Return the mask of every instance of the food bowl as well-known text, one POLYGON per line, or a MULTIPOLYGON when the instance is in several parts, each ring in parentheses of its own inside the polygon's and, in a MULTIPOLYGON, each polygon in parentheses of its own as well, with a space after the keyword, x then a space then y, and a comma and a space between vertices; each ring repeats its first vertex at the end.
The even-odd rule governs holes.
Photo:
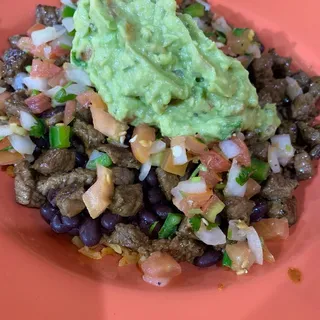
MULTIPOLYGON (((39 216, 38 210, 28 209, 17 205, 14 200, 13 179, 1 171, 0 245, 1 249, 0 276, 1 286, 0 301, 2 318, 12 320, 23 318, 38 320, 43 319, 52 320, 74 318, 80 320, 89 318, 94 320, 135 318, 146 319, 194 319, 198 317, 222 317, 226 319, 300 319, 311 316, 316 320, 320 315, 319 299, 320 271, 320 240, 319 233, 320 217, 317 211, 320 201, 317 189, 320 185, 320 176, 301 184, 297 191, 299 221, 290 231, 291 235, 288 240, 271 248, 277 261, 273 265, 254 266, 249 275, 239 276, 225 269, 215 267, 205 270, 200 270, 194 266, 182 264, 183 274, 165 288, 156 288, 148 285, 141 280, 141 274, 135 266, 118 268, 115 257, 107 257, 97 262, 78 254, 69 237, 63 237, 53 234, 39 216), (295 284, 288 276, 288 268, 298 268, 302 274, 302 280, 295 284)), ((295 64, 311 74, 320 72, 318 31, 320 27, 318 16, 319 3, 315 0, 306 0, 302 3, 281 1, 228 0, 214 0, 213 9, 225 16, 227 20, 240 27, 252 27, 268 47, 275 47, 280 54, 292 56, 295 64)), ((7 46, 6 38, 10 35, 24 31, 33 23, 34 9, 38 1, 33 0, 17 1, 2 0, 0 4, 0 48, 2 52, 7 46)), ((58 1, 42 0, 46 4, 58 5, 58 1)))

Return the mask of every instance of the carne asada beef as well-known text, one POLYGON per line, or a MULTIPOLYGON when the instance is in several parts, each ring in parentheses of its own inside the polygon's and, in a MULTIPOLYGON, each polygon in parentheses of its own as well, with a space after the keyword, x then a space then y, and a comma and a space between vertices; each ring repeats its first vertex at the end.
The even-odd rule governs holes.
POLYGON ((294 158, 294 166, 296 174, 297 179, 300 180, 306 180, 311 178, 314 174, 314 170, 311 159, 309 155, 306 151, 302 151, 298 153, 297 153, 294 158))
POLYGON ((120 167, 113 167, 112 170, 113 183, 116 185, 127 185, 132 184, 134 183, 135 175, 133 171, 129 169, 120 167))
POLYGON ((250 215, 255 205, 256 204, 252 201, 242 197, 235 197, 231 196, 233 197, 226 197, 225 200, 225 204, 226 206, 224 210, 223 215, 225 215, 228 220, 242 220, 246 223, 249 224, 250 220, 250 215))
POLYGON ((42 5, 38 5, 36 8, 36 22, 42 24, 46 26, 51 26, 62 23, 61 22, 61 11, 59 8, 52 6, 42 5))
POLYGON ((296 223, 297 219, 296 210, 296 199, 294 196, 291 198, 287 198, 279 199, 271 201, 268 202, 269 212, 268 210, 267 216, 270 218, 281 218, 286 217, 288 220, 290 226, 296 223))
POLYGON ((156 174, 161 188, 167 199, 167 200, 171 200, 172 199, 171 190, 178 185, 179 181, 179 180, 178 176, 164 171, 163 169, 159 168, 156 169, 156 174))

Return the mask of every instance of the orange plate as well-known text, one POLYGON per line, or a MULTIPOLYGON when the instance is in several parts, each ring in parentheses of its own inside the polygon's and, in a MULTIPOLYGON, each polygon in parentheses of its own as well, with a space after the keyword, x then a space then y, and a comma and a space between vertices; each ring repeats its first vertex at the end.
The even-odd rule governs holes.
MULTIPOLYGON (((220 269, 199 270, 192 266, 183 265, 183 275, 167 288, 159 289, 143 283, 139 273, 135 267, 117 268, 113 258, 108 257, 100 261, 92 261, 78 254, 68 239, 53 234, 41 219, 38 212, 21 207, 14 203, 13 179, 1 173, 0 258, 0 309, 1 319, 16 320, 21 319, 44 320, 75 319, 79 320, 142 319, 233 319, 244 320, 320 318, 320 257, 319 214, 320 200, 316 189, 320 187, 320 177, 306 183, 302 183, 298 191, 298 208, 301 215, 298 223, 291 231, 291 238, 275 250, 276 261, 275 265, 255 266, 248 276, 237 277, 233 273, 220 269), (302 281, 296 285, 287 276, 290 266, 302 270, 302 281), (224 285, 224 290, 218 290, 219 283, 224 285)), ((278 0, 259 1, 253 0, 215 0, 215 9, 239 27, 253 27, 268 45, 277 48, 280 53, 292 55, 297 63, 311 72, 320 73, 320 61, 318 56, 320 51, 319 31, 320 27, 319 13, 320 5, 317 0, 292 1, 278 0)), ((0 47, 3 51, 7 45, 5 38, 15 33, 24 32, 34 23, 32 19, 35 5, 40 0, 0 0, 0 47)), ((45 0, 46 4, 58 4, 58 1, 45 0)))

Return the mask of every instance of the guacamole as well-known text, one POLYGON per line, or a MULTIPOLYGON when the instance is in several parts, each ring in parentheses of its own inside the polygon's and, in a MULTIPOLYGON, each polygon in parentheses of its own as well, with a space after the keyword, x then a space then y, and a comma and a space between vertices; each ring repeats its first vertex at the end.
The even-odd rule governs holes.
POLYGON ((256 91, 248 79, 248 73, 239 61, 226 55, 216 47, 215 43, 208 39, 188 14, 176 14, 176 0, 80 0, 74 17, 76 33, 72 50, 72 62, 83 67, 87 72, 99 93, 108 105, 108 110, 117 120, 129 122, 134 125, 145 123, 160 128, 164 136, 194 135, 198 134, 207 140, 217 139, 222 140, 230 136, 233 132, 247 129, 273 133, 280 123, 274 105, 268 105, 264 109, 260 108, 256 91))

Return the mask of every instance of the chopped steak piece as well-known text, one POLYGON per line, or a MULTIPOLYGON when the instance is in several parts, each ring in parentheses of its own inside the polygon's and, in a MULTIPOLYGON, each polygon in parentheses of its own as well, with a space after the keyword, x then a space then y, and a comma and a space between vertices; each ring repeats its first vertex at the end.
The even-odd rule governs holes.
POLYGON ((275 200, 283 198, 291 198, 293 190, 298 186, 298 182, 295 180, 291 179, 287 179, 280 173, 276 173, 278 174, 272 173, 269 177, 265 185, 265 186, 262 187, 261 194, 263 197, 269 200, 275 200))
POLYGON ((312 147, 318 144, 320 144, 320 131, 310 126, 306 123, 301 121, 298 122, 298 127, 302 137, 305 142, 312 147))
POLYGON ((15 179, 15 192, 16 202, 29 207, 33 207, 40 208, 43 203, 45 202, 45 198, 36 190, 36 181, 33 173, 30 168, 30 164, 26 161, 22 161, 14 167, 15 179))
POLYGON ((302 151, 298 153, 297 153, 294 158, 294 166, 296 174, 297 179, 300 180, 306 180, 310 178, 314 175, 314 171, 311 159, 309 155, 306 151, 302 151))
POLYGON ((315 100, 315 102, 319 99, 320 95, 320 77, 314 77, 313 79, 312 77, 312 82, 310 86, 309 93, 311 93, 313 96, 315 100))
POLYGON ((272 56, 268 53, 263 53, 260 59, 254 59, 251 65, 252 69, 252 74, 254 78, 254 82, 256 83, 256 87, 258 91, 262 89, 264 86, 265 82, 271 79, 273 79, 273 73, 272 68, 273 64, 273 60, 272 56))
POLYGON ((239 219, 244 221, 245 223, 249 224, 250 220, 250 216, 255 205, 256 204, 252 201, 245 198, 239 197, 226 197, 225 202, 226 206, 224 210, 224 214, 228 220, 235 220, 239 219))
POLYGON ((20 72, 25 72, 25 68, 26 66, 31 64, 32 58, 29 54, 19 49, 13 48, 9 48, 11 49, 6 50, 3 56, 4 67, 2 73, 3 71, 3 77, 10 86, 13 82, 13 78, 20 72))
POLYGON ((297 198, 293 197, 291 198, 287 198, 274 200, 268 202, 269 210, 267 214, 269 218, 279 218, 286 217, 288 220, 290 226, 296 223, 297 219, 296 212, 296 199, 297 198))
POLYGON ((297 120, 306 121, 316 116, 317 114, 317 110, 315 104, 316 100, 312 93, 308 92, 308 93, 300 95, 295 99, 291 105, 291 115, 293 119, 297 120))
POLYGON ((117 167, 113 167, 112 170, 113 179, 113 183, 116 185, 126 185, 133 184, 134 182, 135 175, 133 171, 129 169, 125 168, 117 167))
POLYGON ((273 73, 275 78, 284 78, 291 75, 290 67, 292 60, 290 57, 282 57, 277 54, 274 49, 270 49, 269 53, 272 57, 273 61, 273 65, 272 67, 273 73))
POLYGON ((37 185, 37 189, 41 194, 46 195, 48 194, 49 190, 54 189, 61 188, 73 184, 89 186, 95 181, 96 177, 96 172, 86 169, 81 168, 77 168, 69 173, 56 173, 51 176, 47 178, 43 177, 38 181, 37 185))
POLYGON ((288 120, 284 120, 286 121, 282 121, 282 122, 278 129, 278 134, 289 134, 291 139, 292 144, 293 143, 296 143, 297 137, 297 130, 298 132, 297 126, 295 122, 288 120))
POLYGON ((61 13, 59 8, 52 6, 42 5, 38 5, 36 8, 36 22, 42 24, 46 26, 51 26, 62 23, 61 22, 61 13))
POLYGON ((281 103, 284 98, 286 94, 287 83, 285 79, 272 79, 271 81, 265 82, 263 87, 259 92, 259 98, 263 97, 261 96, 268 95, 268 98, 264 97, 268 103, 277 103, 277 104, 281 103), (271 101, 269 101, 270 99, 271 97, 271 101))
POLYGON ((80 138, 85 146, 86 149, 94 149, 102 143, 103 143, 106 138, 103 134, 96 130, 92 125, 88 124, 85 122, 78 119, 76 119, 73 126, 73 130, 74 134, 80 138))
POLYGON ((296 80, 301 88, 302 88, 304 92, 308 91, 311 81, 309 77, 304 71, 301 70, 293 75, 292 74, 292 78, 296 80))
POLYGON ((79 186, 75 184, 73 184, 60 189, 55 198, 56 205, 59 209, 61 213, 63 216, 72 217, 80 213, 85 209, 85 205, 82 199, 82 195, 83 195, 85 191, 83 187, 84 186, 79 186))
POLYGON ((202 243, 196 240, 180 236, 177 236, 171 240, 167 239, 161 239, 152 241, 151 245, 144 245, 139 248, 139 252, 141 256, 147 257, 153 252, 159 251, 168 253, 178 262, 188 261, 188 262, 192 263, 195 258, 202 255, 204 253, 205 245, 202 243))
POLYGON ((109 207, 110 211, 114 214, 117 214, 124 217, 127 217, 136 215, 143 205, 143 193, 141 184, 136 184, 132 185, 121 185, 115 188, 115 192, 113 198, 113 200, 109 207))
POLYGON ((92 117, 90 109, 81 105, 81 104, 77 102, 76 109, 76 111, 75 118, 80 119, 80 120, 85 122, 89 124, 92 124, 92 117))
POLYGON ((111 159, 114 164, 121 167, 125 167, 129 168, 138 169, 140 168, 140 164, 134 157, 131 151, 126 148, 125 148, 110 144, 106 144, 104 145, 100 145, 98 148, 99 151, 107 153, 108 155, 111 159))
POLYGON ((63 172, 68 172, 74 169, 75 165, 75 152, 71 150, 67 149, 51 149, 44 152, 35 162, 32 167, 35 170, 44 175, 50 175, 54 173, 63 172))
POLYGON ((314 147, 313 148, 310 152, 311 159, 315 160, 319 160, 320 158, 320 144, 319 144, 314 147))
POLYGON ((263 161, 267 161, 268 159, 268 148, 269 144, 266 140, 265 142, 260 142, 249 146, 249 149, 253 157, 255 157, 263 161))
POLYGON ((178 185, 179 181, 179 180, 178 176, 174 175, 175 174, 168 173, 161 169, 162 168, 157 168, 156 171, 157 177, 161 188, 165 195, 168 201, 172 199, 171 190, 178 185))
POLYGON ((18 49, 17 45, 19 41, 23 35, 17 34, 18 35, 14 35, 10 37, 9 36, 9 40, 8 38, 11 48, 18 49))
POLYGON ((272 97, 271 93, 267 90, 262 90, 258 93, 259 103, 263 108, 266 104, 272 103, 272 97))
POLYGON ((139 247, 146 246, 148 246, 150 242, 149 238, 142 232, 141 232, 139 228, 129 224, 118 223, 115 227, 115 230, 108 239, 108 243, 115 244, 117 244, 121 246, 126 247, 135 251, 138 251, 139 247))
POLYGON ((4 103, 5 107, 5 111, 8 116, 12 116, 19 117, 20 115, 20 111, 23 111, 30 112, 30 111, 24 101, 27 97, 23 91, 19 91, 11 94, 10 98, 6 99, 4 103))

